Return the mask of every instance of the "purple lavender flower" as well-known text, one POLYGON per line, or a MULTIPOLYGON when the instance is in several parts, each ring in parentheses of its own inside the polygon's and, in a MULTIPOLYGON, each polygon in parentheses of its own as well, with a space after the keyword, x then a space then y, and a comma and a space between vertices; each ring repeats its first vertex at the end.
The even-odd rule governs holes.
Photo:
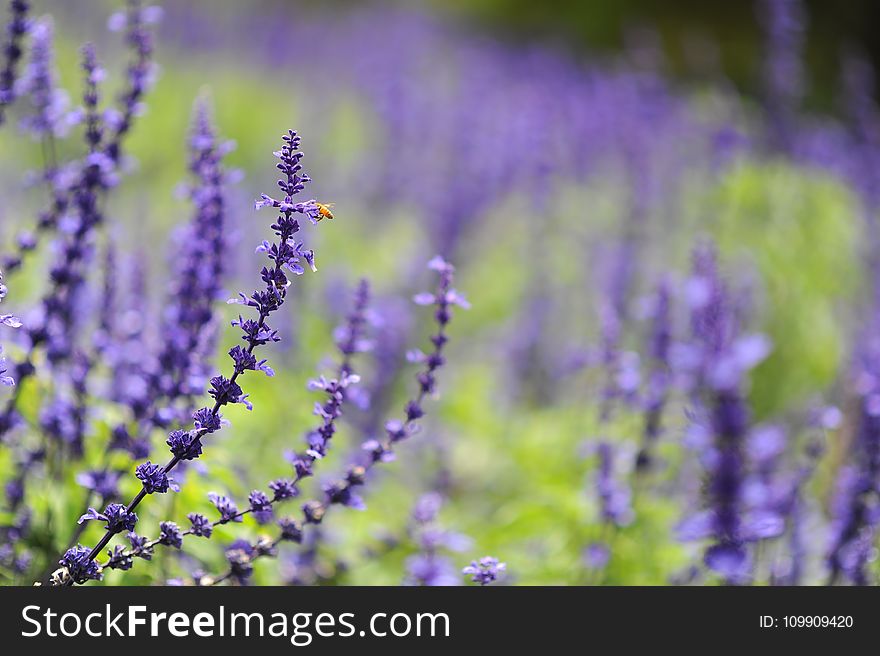
POLYGON ((670 356, 672 333, 670 311, 670 290, 668 281, 663 280, 658 286, 653 302, 652 315, 652 324, 649 343, 649 351, 652 361, 652 368, 649 376, 645 404, 645 422, 642 434, 642 444, 636 459, 636 467, 639 472, 650 469, 653 459, 652 450, 661 433, 663 412, 667 399, 671 382, 670 356))
POLYGON ((175 430, 170 433, 166 442, 169 446, 173 456, 181 460, 191 460, 196 459, 202 454, 202 447, 199 435, 190 431, 182 430, 175 430))
POLYGON ((298 496, 299 492, 294 481, 286 479, 278 479, 269 483, 269 487, 273 494, 273 500, 276 501, 292 498, 298 496))
POLYGON ((176 523, 168 521, 164 521, 160 523, 160 533, 159 544, 179 549, 182 547, 183 535, 180 529, 176 523))
POLYGON ((118 108, 114 114, 108 115, 107 119, 112 131, 106 150, 107 154, 113 162, 118 162, 121 154, 120 143, 131 128, 134 117, 143 112, 143 97, 152 85, 155 78, 156 68, 152 61, 153 46, 152 35, 148 26, 155 24, 161 19, 162 11, 159 7, 143 6, 142 0, 128 0, 126 10, 113 15, 108 22, 108 27, 113 31, 124 31, 124 40, 131 50, 131 59, 127 67, 127 85, 124 91, 119 97, 118 108))
POLYGON ((299 543, 302 541, 303 533, 303 528, 301 523, 294 519, 285 517, 278 520, 277 524, 281 531, 279 536, 281 540, 299 543))
POLYGON ((747 472, 746 442, 750 418, 749 410, 741 389, 745 374, 766 356, 770 348, 762 337, 738 337, 725 287, 718 275, 713 249, 703 247, 695 253, 695 273, 689 284, 693 337, 696 344, 695 357, 689 364, 694 372, 692 398, 707 414, 708 431, 713 440, 703 453, 706 469, 706 510, 690 517, 679 525, 679 539, 693 540, 711 537, 713 542, 704 553, 704 564, 733 584, 748 581, 753 563, 746 543, 780 535, 785 526, 781 518, 769 509, 747 514, 743 490, 747 472))
POLYGON ((880 340, 872 336, 863 342, 856 370, 856 388, 859 395, 858 421, 852 459, 844 464, 839 473, 833 511, 832 534, 827 559, 831 584, 843 576, 856 585, 868 585, 868 566, 880 517, 876 510, 876 500, 880 490, 880 340))
MULTIPOLYGON (((279 214, 272 228, 279 240, 264 250, 273 265, 271 269, 264 267, 260 275, 267 288, 255 291, 249 297, 241 293, 238 303, 258 310, 257 321, 241 319, 233 324, 241 327, 248 353, 252 353, 256 347, 269 341, 278 341, 277 334, 266 323, 269 316, 283 304, 289 282, 282 269, 287 269, 297 274, 302 273, 298 263, 302 257, 314 270, 314 253, 305 250, 302 243, 292 239, 301 228, 293 215, 297 213, 305 214, 317 224, 317 207, 314 201, 295 203, 292 197, 302 191, 310 178, 302 172, 302 154, 299 150, 300 138, 291 130, 283 136, 284 144, 276 156, 280 160, 278 167, 286 176, 277 183, 285 195, 283 201, 275 200, 265 195, 257 207, 273 206, 279 209, 279 214)), ((230 402, 244 402, 245 397, 236 381, 242 372, 235 371, 230 379, 218 375, 212 381, 212 395, 215 400, 213 407, 197 411, 194 416, 198 438, 220 427, 220 409, 230 402)), ((223 496, 211 493, 209 497, 222 516, 220 522, 241 521, 242 514, 231 500, 223 496)), ((204 526, 201 517, 190 514, 194 534, 209 536, 211 527, 204 526)), ((91 553, 92 558, 103 549, 113 536, 114 531, 108 530, 91 553)), ((144 486, 127 507, 132 511, 148 493, 144 486)), ((176 455, 162 470, 166 475, 180 462, 181 458, 176 455)), ((239 360, 232 356, 234 367, 239 360)), ((172 440, 170 446, 175 447, 177 440, 172 440)))
MULTIPOLYGON (((81 545, 77 545, 66 552, 62 557, 58 563, 66 570, 66 577, 68 577, 78 584, 82 584, 89 580, 101 580, 102 576, 99 565, 92 560, 90 554, 90 550, 81 545)), ((57 580, 62 577, 56 577, 57 580)))
POLYGON ((29 97, 31 102, 31 112, 23 117, 21 123, 22 129, 38 139, 63 136, 75 121, 77 116, 69 112, 69 99, 66 93, 58 87, 54 70, 53 25, 51 18, 45 17, 35 22, 31 29, 31 51, 29 63, 16 84, 15 95, 19 97, 29 97))
POLYGON ((118 483, 122 472, 105 470, 93 470, 80 473, 76 477, 76 482, 83 487, 99 496, 101 499, 109 499, 115 497, 118 493, 118 483))
POLYGON ((213 531, 213 527, 210 521, 203 515, 196 513, 189 513, 187 516, 191 523, 190 532, 194 535, 209 538, 213 531))
POLYGON ((601 570, 605 569, 610 561, 611 556, 611 552, 607 544, 599 542, 593 542, 587 546, 583 553, 583 562, 586 567, 593 570, 601 570))
POLYGON ((418 498, 411 513, 412 521, 410 531, 418 549, 417 553, 407 558, 405 564, 407 575, 403 584, 430 586, 447 586, 458 585, 460 581, 459 571, 450 558, 440 551, 445 550, 459 552, 470 548, 471 540, 466 536, 445 529, 437 521, 437 516, 443 503, 443 496, 436 492, 430 492, 418 498))
POLYGON ((470 576, 472 582, 485 586, 497 580, 506 570, 506 563, 500 562, 495 558, 490 556, 486 556, 477 561, 472 561, 469 566, 463 568, 462 573, 467 576, 470 576))
POLYGON ((93 508, 89 508, 87 513, 81 516, 77 524, 81 524, 86 521, 95 520, 105 522, 105 528, 109 534, 114 534, 123 531, 133 531, 138 519, 136 514, 127 510, 125 505, 117 503, 109 503, 102 514, 93 508))
POLYGON ((186 190, 194 207, 194 213, 190 223, 175 237, 180 246, 173 261, 175 283, 162 318, 163 345, 158 357, 158 366, 151 391, 170 405, 182 399, 188 408, 192 396, 202 391, 206 377, 204 365, 213 350, 213 333, 216 313, 213 306, 220 296, 225 260, 223 253, 227 238, 225 190, 229 177, 223 166, 223 158, 231 149, 231 144, 219 142, 212 121, 208 104, 200 98, 194 105, 190 141, 190 171, 194 182, 186 190))
POLYGON ((30 27, 30 23, 28 19, 29 3, 25 0, 11 0, 9 4, 10 14, 9 21, 6 26, 6 40, 3 45, 3 65, 0 71, 0 126, 5 120, 4 108, 13 102, 16 96, 15 89, 15 84, 18 73, 18 65, 23 53, 22 42, 30 27))
POLYGON ((599 461, 598 474, 596 483, 600 504, 601 521, 621 527, 626 526, 633 521, 634 515, 631 505, 631 492, 626 484, 617 479, 614 470, 614 453, 612 445, 607 442, 603 441, 598 444, 597 449, 599 461))
POLYGON ((249 505, 249 510, 259 524, 266 524, 271 521, 274 515, 271 502, 268 497, 264 492, 257 490, 253 490, 248 497, 249 505))
POLYGON ((148 461, 136 467, 135 472, 136 477, 142 482, 144 491, 148 494, 159 493, 166 493, 169 488, 176 491, 179 490, 178 486, 169 478, 163 466, 148 461))
POLYGON ((759 17, 765 32, 764 79, 764 91, 771 124, 771 144, 777 148, 791 150, 794 130, 794 115, 803 96, 805 80, 803 61, 803 51, 805 36, 806 13, 801 0, 761 0, 759 4, 759 17))
POLYGON ((209 499, 214 505, 220 514, 221 518, 221 523, 232 522, 241 522, 242 520, 238 507, 232 500, 225 496, 213 492, 208 494, 209 499))

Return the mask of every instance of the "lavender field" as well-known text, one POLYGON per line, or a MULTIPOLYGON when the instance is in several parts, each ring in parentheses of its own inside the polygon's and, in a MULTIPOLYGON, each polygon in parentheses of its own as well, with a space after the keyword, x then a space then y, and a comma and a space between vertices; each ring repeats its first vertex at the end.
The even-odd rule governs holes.
POLYGON ((709 41, 694 55, 700 76, 674 76, 657 33, 643 25, 617 51, 588 55, 538 40, 520 42, 420 3, 215 2, 174 0, 161 8, 137 1, 3 0, 0 20, 0 347, 0 583, 16 585, 874 585, 880 578, 880 126, 873 66, 857 44, 834 53, 833 98, 819 110, 807 101, 811 80, 804 49, 814 24, 798 0, 764 0, 740 7, 762 36, 753 58, 756 91, 741 90, 724 72, 709 41))

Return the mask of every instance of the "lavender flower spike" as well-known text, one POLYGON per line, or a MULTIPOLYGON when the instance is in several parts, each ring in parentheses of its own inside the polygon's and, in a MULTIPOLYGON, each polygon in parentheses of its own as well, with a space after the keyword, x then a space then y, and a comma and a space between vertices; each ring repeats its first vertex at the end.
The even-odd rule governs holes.
MULTIPOLYGON (((284 201, 274 201, 268 204, 279 209, 279 215, 271 226, 277 238, 275 242, 267 245, 265 252, 271 263, 271 267, 262 267, 261 276, 266 288, 255 291, 249 296, 242 294, 237 302, 257 311, 257 319, 240 318, 232 323, 241 329, 247 355, 252 355, 257 347, 281 339, 267 323, 269 316, 283 305, 290 283, 284 269, 297 274, 303 273, 300 261, 314 262, 314 253, 293 237, 301 230, 294 213, 305 214, 317 222, 317 207, 314 201, 294 202, 293 197, 301 192, 309 180, 300 163, 303 155, 299 149, 300 137, 291 129, 283 136, 284 145, 275 155, 280 160, 277 167, 286 176, 277 182, 284 195, 284 201)), ((198 449, 189 447, 209 433, 220 429, 221 408, 230 403, 244 403, 246 398, 237 382, 245 370, 239 368, 240 358, 230 355, 233 362, 233 372, 230 379, 218 374, 211 381, 214 404, 194 412, 194 428, 187 439, 187 445, 182 445, 180 439, 168 440, 174 454, 160 472, 167 476, 184 457, 195 454, 198 449)), ((126 517, 134 515, 133 511, 149 493, 161 490, 168 481, 147 462, 141 470, 142 488, 126 506, 120 506, 126 517)), ((93 561, 120 529, 116 519, 117 509, 109 506, 103 515, 91 509, 80 520, 103 519, 107 524, 107 532, 87 556, 93 561)), ((234 521, 241 515, 231 502, 223 497, 217 497, 213 500, 224 521, 234 521)), ((54 578, 66 586, 76 583, 75 579, 62 573, 54 578)), ((206 528, 197 515, 203 535, 206 528)), ((191 518, 195 529, 196 520, 191 518)))
POLYGON ((36 21, 31 30, 31 50, 29 63, 16 85, 15 92, 18 97, 29 97, 31 103, 30 112, 24 116, 21 122, 22 129, 37 139, 63 136, 76 121, 77 115, 68 111, 69 107, 69 99, 65 91, 58 87, 54 67, 54 31, 52 18, 46 17, 36 21))
POLYGON ((14 87, 18 72, 18 65, 23 53, 22 44, 23 39, 29 28, 28 14, 29 10, 29 3, 25 0, 10 0, 9 6, 10 12, 10 19, 6 27, 6 33, 7 39, 3 46, 3 65, 0 71, 0 126, 5 122, 4 108, 12 103, 16 97, 14 87))

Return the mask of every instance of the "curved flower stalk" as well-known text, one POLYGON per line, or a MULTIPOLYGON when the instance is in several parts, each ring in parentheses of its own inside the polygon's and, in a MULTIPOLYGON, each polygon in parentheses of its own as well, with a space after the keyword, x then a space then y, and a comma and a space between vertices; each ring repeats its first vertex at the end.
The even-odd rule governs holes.
MULTIPOLYGON (((208 496, 220 514, 220 518, 213 521, 198 513, 189 513, 190 528, 182 531, 175 522, 165 521, 160 525, 161 533, 160 538, 135 540, 130 549, 116 548, 102 568, 127 569, 132 558, 150 556, 154 547, 160 545, 181 549, 186 536, 211 537, 217 526, 240 521, 251 513, 260 525, 273 521, 275 504, 299 496, 299 483, 305 478, 312 475, 315 462, 323 458, 327 453, 345 402, 352 386, 360 380, 353 370, 353 359, 356 354, 369 350, 371 343, 366 339, 367 311, 370 297, 368 281, 362 280, 355 291, 353 307, 346 320, 335 332, 337 348, 342 356, 334 378, 329 380, 323 377, 309 382, 309 390, 325 392, 325 402, 315 404, 314 414, 321 418, 321 424, 306 434, 307 451, 289 457, 294 467, 295 475, 293 479, 279 479, 269 483, 270 496, 259 490, 252 491, 248 498, 248 506, 241 510, 227 497, 212 493, 208 496)), ((263 361, 254 363, 255 367, 271 374, 271 369, 263 361)), ((245 357, 239 347, 234 347, 230 353, 233 358, 245 357)))
POLYGON ((425 415, 423 405, 427 397, 436 393, 436 372, 445 362, 443 351, 448 339, 446 332, 454 306, 470 307, 465 298, 452 287, 454 272, 453 266, 437 255, 429 264, 429 268, 439 274, 438 291, 417 294, 413 299, 418 305, 434 305, 434 319, 438 327, 437 332, 429 338, 434 348, 427 354, 415 350, 409 354, 409 360, 422 364, 422 369, 416 376, 419 391, 416 396, 405 404, 405 420, 392 419, 385 423, 385 439, 368 438, 361 446, 366 456, 349 465, 344 478, 324 485, 324 499, 307 501, 301 508, 301 519, 286 517, 278 521, 281 532, 276 538, 262 537, 255 544, 241 543, 227 553, 229 568, 223 575, 202 577, 197 583, 204 585, 214 585, 230 579, 242 582, 251 574, 254 561, 259 558, 276 555, 278 546, 283 542, 301 543, 308 526, 321 524, 328 510, 336 504, 358 509, 367 507, 356 489, 364 485, 369 473, 377 464, 394 461, 396 445, 418 431, 420 418, 425 415))
MULTIPOLYGON (((264 194, 255 208, 270 207, 280 210, 271 228, 277 237, 275 242, 264 241, 257 250, 266 254, 272 265, 262 267, 261 276, 265 288, 231 301, 256 310, 256 319, 240 317, 231 324, 241 329, 246 348, 234 347, 229 352, 233 364, 231 377, 217 375, 211 379, 209 393, 215 403, 193 412, 193 429, 172 431, 167 441, 173 457, 163 466, 154 465, 148 461, 136 468, 143 487, 126 506, 110 504, 102 515, 91 509, 80 521, 95 519, 105 522, 106 533, 91 550, 84 551, 79 547, 71 548, 60 562, 62 567, 53 574, 52 584, 69 585, 100 577, 100 568, 91 564, 117 533, 133 529, 138 518, 133 512, 148 494, 165 492, 172 486, 168 476, 180 462, 197 458, 201 455, 203 438, 220 430, 222 426, 221 409, 226 405, 240 403, 251 409, 251 405, 237 381, 246 371, 260 371, 271 374, 264 361, 257 361, 254 352, 258 347, 279 341, 280 337, 268 323, 269 317, 284 303, 291 281, 287 274, 300 275, 304 273, 303 262, 316 272, 314 251, 306 249, 304 243, 294 239, 301 229, 295 214, 306 216, 313 224, 317 224, 318 208, 314 200, 297 203, 294 199, 311 179, 302 171, 300 138, 292 129, 283 137, 284 145, 275 154, 279 161, 277 167, 284 177, 277 183, 283 194, 281 201, 264 194)), ((218 499, 215 503, 228 522, 234 514, 226 500, 218 499)), ((283 484, 276 496, 287 494, 287 486, 283 484)))
POLYGON ((16 99, 15 84, 18 73, 18 66, 23 53, 23 40, 29 29, 30 25, 28 18, 30 6, 26 0, 9 0, 9 21, 6 26, 6 40, 2 46, 3 64, 0 70, 0 126, 5 122, 5 108, 16 99))

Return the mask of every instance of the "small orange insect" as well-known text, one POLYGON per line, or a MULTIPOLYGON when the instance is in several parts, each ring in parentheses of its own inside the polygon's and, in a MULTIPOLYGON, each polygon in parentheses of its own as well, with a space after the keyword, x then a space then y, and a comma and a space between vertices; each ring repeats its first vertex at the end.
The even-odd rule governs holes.
POLYGON ((318 208, 319 215, 317 221, 319 221, 325 218, 332 220, 334 216, 331 210, 335 205, 334 203, 330 203, 324 204, 316 202, 315 204, 318 208))

